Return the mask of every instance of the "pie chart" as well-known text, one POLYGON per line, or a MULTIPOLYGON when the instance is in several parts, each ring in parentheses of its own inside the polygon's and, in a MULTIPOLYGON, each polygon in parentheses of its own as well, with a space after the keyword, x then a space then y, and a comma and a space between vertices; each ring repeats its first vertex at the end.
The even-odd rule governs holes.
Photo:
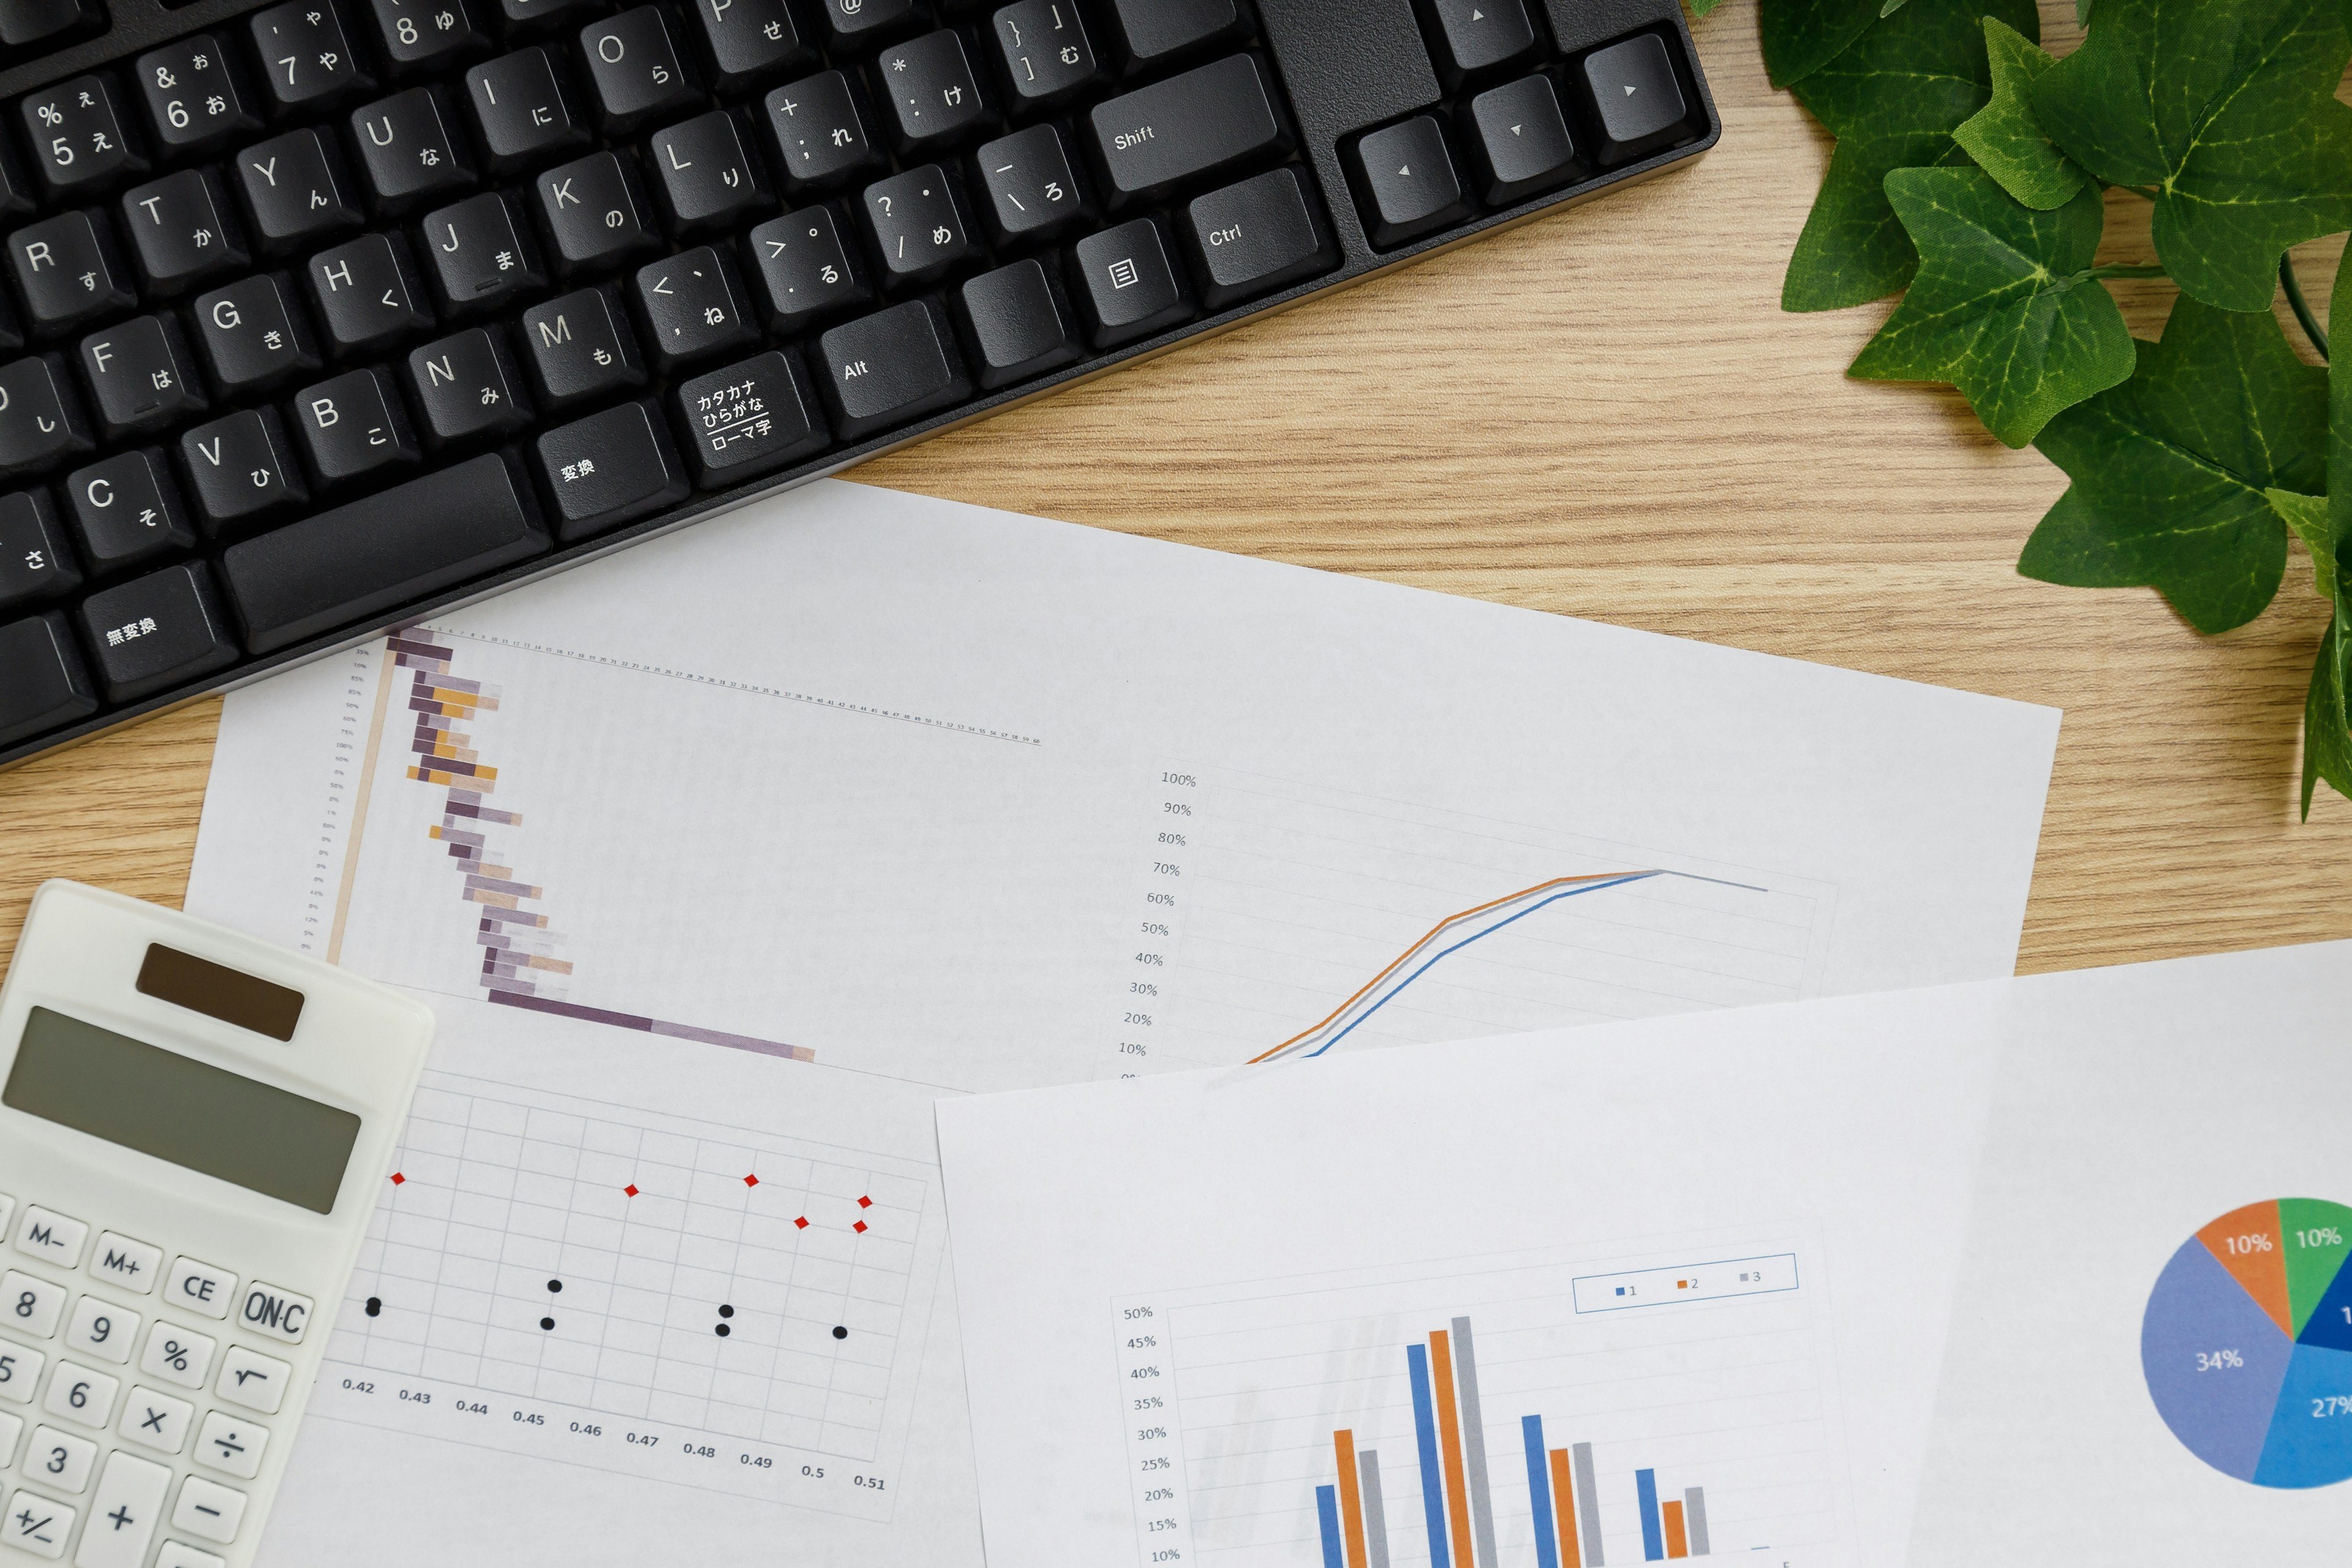
POLYGON ((2142 1368, 2157 1409, 2175 1436, 2199 1459, 2232 1478, 2271 1489, 2310 1489, 2352 1479, 2352 1207, 2319 1199, 2284 1198, 2248 1205, 2216 1218, 2181 1246, 2160 1274, 2146 1310, 2142 1332, 2142 1368))

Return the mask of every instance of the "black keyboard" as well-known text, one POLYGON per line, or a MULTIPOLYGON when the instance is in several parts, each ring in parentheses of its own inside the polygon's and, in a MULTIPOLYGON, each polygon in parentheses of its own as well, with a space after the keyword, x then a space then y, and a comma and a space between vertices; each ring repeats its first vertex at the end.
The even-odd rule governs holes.
POLYGON ((1676 0, 0 0, 0 754, 2 764, 707 514, 1700 153, 1720 132, 1676 0))

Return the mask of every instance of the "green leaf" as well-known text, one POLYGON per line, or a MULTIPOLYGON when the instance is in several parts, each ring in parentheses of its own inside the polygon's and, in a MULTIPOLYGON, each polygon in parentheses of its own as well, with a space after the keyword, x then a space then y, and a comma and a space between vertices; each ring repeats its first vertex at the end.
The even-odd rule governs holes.
POLYGON ((2032 0, 1909 0, 1903 9, 1870 26, 1855 44, 1810 75, 1796 90, 1801 100, 1838 140, 1827 176, 1791 257, 1784 283, 1782 309, 1796 311, 1839 309, 1877 299, 1902 289, 1917 267, 1917 256, 1885 196, 1885 178, 1893 168, 1964 163, 1951 132, 1989 100, 1991 79, 1979 17, 1989 9, 2038 37, 2038 10, 2032 0))
POLYGON ((1722 0, 1688 0, 1689 11, 1694 19, 1703 18, 1720 4, 1722 0))
POLYGON ((1851 47, 1874 22, 1903 5, 1902 0, 1758 0, 1760 41, 1771 85, 1785 89, 1812 73, 1851 47))
POLYGON ((2321 640, 2306 699, 2301 816, 2307 820, 2316 781, 2323 779, 2340 794, 2352 797, 2352 732, 2347 732, 2347 685, 2352 685, 2352 626, 2347 626, 2347 615, 2340 604, 2321 640))
POLYGON ((2094 0, 2076 0, 2076 15, 2078 26, 2087 28, 2090 23, 2094 0))
POLYGON ((2274 511, 2305 546, 2313 559, 2315 586, 2322 597, 2335 602, 2339 591, 2336 534, 2329 515, 2329 497, 2306 495, 2273 487, 2264 492, 2274 511))
POLYGON ((2050 142, 2033 117, 2030 95, 2033 83, 2055 63, 2053 58, 1993 16, 1983 19, 1991 76, 1991 100, 1954 132, 1957 142, 2019 202, 2039 210, 2054 209, 2073 199, 2089 182, 2089 176, 2050 142))
POLYGON ((2137 369, 2130 380, 2052 418, 2035 444, 2075 482, 2030 539, 2018 569, 2041 580, 2084 586, 2153 585, 2200 632, 2225 631, 2254 618, 2276 594, 2287 555, 2287 531, 2266 492, 2271 487, 2312 495, 2326 489, 2326 372, 2300 363, 2272 313, 2242 314, 2215 310, 2185 297, 2178 300, 2159 342, 2140 344, 2137 369))
MULTIPOLYGON (((2284 500, 2275 491, 2271 498, 2305 542, 2313 558, 2315 584, 2334 608, 2317 651, 2305 706, 2301 815, 2307 819, 2315 783, 2322 778, 2339 793, 2352 796, 2352 729, 2347 729, 2347 689, 2352 689, 2352 572, 2345 546, 2352 541, 2352 368, 2338 370, 2332 359, 2329 371, 2328 492, 2323 511, 2305 496, 2284 500)), ((2339 265, 2330 306, 2330 325, 2352 321, 2352 268, 2339 265)))
POLYGON ((2305 240, 2352 226, 2352 110, 2333 97, 2352 51, 2344 6, 2305 0, 2099 0, 2098 22, 2081 48, 2046 71, 2031 90, 2036 119, 2056 145, 2101 181, 2154 190, 2153 234, 2158 255, 2182 290, 2210 304, 2243 312, 2270 310, 2281 252, 2305 240))
POLYGON ((2111 295, 2090 273, 2105 218, 2100 192, 2089 186, 2054 213, 2020 207, 1984 170, 1910 168, 1886 175, 1886 194, 1922 258, 1918 275, 1895 312, 1848 370, 1859 379, 1951 382, 1967 396, 1991 434, 2013 448, 2028 445, 2053 416, 2131 377, 2137 346, 2111 295))

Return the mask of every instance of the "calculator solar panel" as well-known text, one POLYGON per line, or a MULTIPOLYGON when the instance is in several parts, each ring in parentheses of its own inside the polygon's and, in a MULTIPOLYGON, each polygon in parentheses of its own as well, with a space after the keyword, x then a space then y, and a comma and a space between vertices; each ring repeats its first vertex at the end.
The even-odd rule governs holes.
POLYGON ((1697 155, 1720 133, 1676 0, 0 0, 0 765, 573 563, 1697 155))

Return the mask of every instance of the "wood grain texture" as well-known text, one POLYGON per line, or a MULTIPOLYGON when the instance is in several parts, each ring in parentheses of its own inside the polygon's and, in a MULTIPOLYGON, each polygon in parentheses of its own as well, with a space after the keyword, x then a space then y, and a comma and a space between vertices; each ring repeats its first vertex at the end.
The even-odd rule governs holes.
MULTIPOLYGON (((1761 76, 1751 0, 1730 0, 1695 28, 1727 129, 1720 147, 1696 165, 860 468, 867 482, 2055 706, 2066 710, 2019 967, 2033 971, 2352 935, 2342 870, 2352 849, 2352 805, 2323 791, 2308 825, 2296 823, 2301 702, 2325 611, 2299 554, 2275 607, 2253 625, 2221 638, 2199 638, 2151 591, 2068 591, 2018 577, 2016 553, 2064 479, 2038 454, 2001 448, 1951 390, 1850 382, 1842 372, 1891 307, 1796 317, 1778 310, 1781 272, 1830 153, 1826 134, 1761 76)), ((0 777, 0 931, 10 943, 34 884, 64 874, 173 903, 184 891, 218 705, 208 701, 0 777)), ((2106 260, 2149 260, 2145 204, 2111 193, 2106 260)), ((2159 331, 2169 289, 2126 283, 2116 290, 2140 336, 2159 331)), ((2307 291, 2323 303, 2341 240, 2299 250, 2307 291)), ((2060 53, 2074 46, 2073 0, 2044 0, 2045 38, 2060 53)))

